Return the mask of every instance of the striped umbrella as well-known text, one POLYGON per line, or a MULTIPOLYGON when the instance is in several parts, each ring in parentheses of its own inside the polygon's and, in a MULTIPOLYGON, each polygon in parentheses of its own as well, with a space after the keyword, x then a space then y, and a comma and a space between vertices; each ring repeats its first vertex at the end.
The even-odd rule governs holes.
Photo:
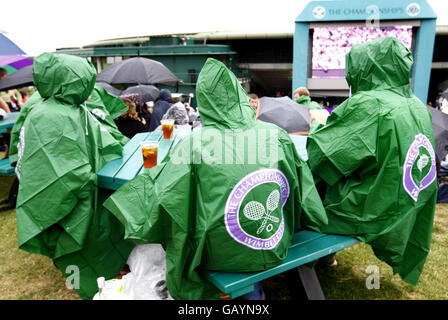
POLYGON ((0 55, 0 67, 1 67, 7 70, 8 74, 14 73, 15 71, 27 66, 32 65, 34 61, 30 58, 26 56, 22 55, 0 55))
POLYGON ((0 30, 0 55, 23 55, 26 53, 12 41, 6 36, 4 35, 5 31, 0 30))

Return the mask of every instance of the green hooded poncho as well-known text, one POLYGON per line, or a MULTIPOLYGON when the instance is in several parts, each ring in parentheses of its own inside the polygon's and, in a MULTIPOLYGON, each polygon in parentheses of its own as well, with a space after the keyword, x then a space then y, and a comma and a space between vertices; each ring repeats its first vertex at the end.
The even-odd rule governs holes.
POLYGON ((85 104, 87 108, 107 130, 123 147, 130 139, 123 135, 119 130, 114 121, 114 119, 120 116, 128 110, 128 108, 124 102, 120 98, 108 93, 101 85, 95 85, 94 88, 85 104))
POLYGON ((346 78, 353 95, 333 111, 325 126, 310 134, 307 147, 310 167, 314 173, 327 183, 324 202, 329 222, 318 229, 322 232, 349 235, 371 244, 376 256, 390 265, 395 273, 399 273, 404 281, 416 285, 429 252, 437 192, 436 169, 432 123, 430 114, 425 105, 411 93, 409 77, 413 60, 411 52, 396 39, 389 37, 353 46, 346 58, 346 78))
POLYGON ((309 108, 310 109, 322 109, 322 108, 317 102, 313 101, 312 101, 310 97, 306 95, 301 95, 296 101, 297 103, 305 106, 309 108))
MULTIPOLYGON (((128 110, 128 108, 122 100, 110 94, 102 87, 96 84, 85 104, 85 106, 119 143, 123 146, 130 140, 120 132, 113 120, 128 110)), ((18 151, 17 146, 19 142, 20 131, 26 118, 35 105, 37 105, 44 101, 37 90, 28 100, 26 104, 21 109, 20 114, 11 132, 11 141, 10 145, 9 158, 11 165, 15 166, 18 158, 18 151)))
POLYGON ((16 172, 20 182, 16 209, 18 230, 18 243, 20 248, 29 252, 42 254, 51 258, 66 277, 71 276, 72 284, 82 298, 91 299, 97 290, 96 279, 100 276, 111 278, 115 277, 123 267, 134 244, 124 240, 124 229, 114 216, 101 207, 101 202, 110 194, 96 189, 97 173, 106 162, 122 156, 122 145, 89 110, 84 103, 94 87, 96 72, 93 66, 88 60, 68 55, 44 53, 34 60, 33 77, 39 94, 33 95, 22 110, 21 119, 14 127, 13 132, 19 132, 19 142, 12 138, 12 145, 17 146, 16 162, 16 172))
POLYGON ((291 238, 297 228, 305 226, 312 228, 326 223, 326 216, 307 164, 299 157, 293 143, 286 132, 275 125, 255 120, 255 115, 248 96, 233 73, 217 60, 208 59, 199 75, 196 90, 200 115, 205 127, 182 139, 171 151, 166 161, 134 179, 115 192, 104 204, 125 226, 126 238, 142 242, 158 242, 163 244, 166 250, 167 274, 167 286, 171 295, 176 299, 199 299, 220 298, 217 289, 201 277, 198 269, 229 271, 252 271, 263 270, 279 264, 286 256, 291 238))

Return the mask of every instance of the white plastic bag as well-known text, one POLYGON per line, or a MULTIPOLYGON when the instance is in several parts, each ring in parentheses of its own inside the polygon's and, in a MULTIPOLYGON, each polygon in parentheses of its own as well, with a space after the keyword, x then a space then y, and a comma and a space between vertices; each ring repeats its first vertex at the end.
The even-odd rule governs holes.
POLYGON ((133 300, 133 297, 128 294, 129 288, 129 281, 124 277, 121 279, 113 279, 105 281, 103 276, 97 279, 99 291, 93 298, 93 300, 133 300))
POLYGON ((128 258, 127 262, 133 278, 130 289, 135 299, 140 300, 172 300, 166 287, 166 255, 164 250, 160 244, 142 244, 135 247, 128 258))
POLYGON ((135 246, 128 258, 127 262, 130 272, 122 277, 122 279, 112 279, 105 282, 103 277, 98 279, 99 292, 95 295, 94 300, 173 300, 170 295, 166 286, 166 256, 165 252, 160 244, 143 244, 135 246))

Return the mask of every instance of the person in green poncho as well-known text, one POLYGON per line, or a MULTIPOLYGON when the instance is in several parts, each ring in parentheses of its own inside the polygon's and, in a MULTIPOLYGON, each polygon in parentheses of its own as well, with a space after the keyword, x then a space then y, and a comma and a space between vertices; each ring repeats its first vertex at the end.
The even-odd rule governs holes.
POLYGON ((297 103, 305 106, 309 108, 310 109, 322 109, 322 107, 316 102, 311 100, 310 95, 310 93, 308 89, 304 87, 298 87, 294 92, 294 97, 297 103))
POLYGON ((376 256, 388 264, 407 282, 413 285, 417 284, 429 251, 437 195, 436 164, 431 116, 425 105, 410 90, 410 72, 413 61, 412 53, 395 38, 386 37, 359 45, 354 45, 346 57, 346 79, 351 88, 352 95, 332 112, 325 126, 321 126, 309 135, 307 148, 310 166, 316 178, 324 184, 324 201, 329 223, 318 228, 321 232, 348 235, 370 244, 376 256))
POLYGON ((174 299, 220 299, 218 290, 201 276, 200 270, 242 271, 259 271, 278 265, 286 256, 291 239, 297 228, 305 227, 312 228, 325 224, 327 219, 308 166, 300 157, 287 133, 275 125, 255 120, 255 110, 250 106, 249 98, 236 77, 222 62, 209 58, 198 76, 196 94, 200 116, 204 127, 183 138, 172 150, 162 163, 130 181, 117 190, 104 204, 125 226, 126 238, 141 242, 161 243, 166 251, 167 275, 167 288, 174 299))
POLYGON ((122 157, 123 144, 128 140, 117 131, 105 103, 112 112, 121 112, 125 106, 118 98, 109 97, 102 88, 93 90, 97 73, 92 64, 86 59, 68 55, 45 53, 34 59, 33 78, 38 91, 26 102, 12 131, 10 162, 16 165, 16 172, 20 182, 16 208, 19 248, 50 257, 83 299, 91 299, 97 291, 96 279, 102 275, 107 279, 114 278, 123 267, 134 245, 124 239, 124 229, 114 216, 101 207, 102 201, 111 194, 97 188, 97 173, 107 161, 122 157))

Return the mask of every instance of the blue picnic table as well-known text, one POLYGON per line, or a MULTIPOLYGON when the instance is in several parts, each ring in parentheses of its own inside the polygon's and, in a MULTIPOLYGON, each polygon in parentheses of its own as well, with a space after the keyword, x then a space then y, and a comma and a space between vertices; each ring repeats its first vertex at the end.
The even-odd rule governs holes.
MULTIPOLYGON (((20 112, 10 112, 12 113, 7 113, 7 116, 3 119, 0 120, 0 137, 2 137, 2 133, 7 133, 9 129, 11 129, 14 125, 16 121, 20 114, 20 112)), ((14 167, 10 166, 9 160, 10 159, 6 158, 0 160, 0 176, 13 176, 14 174, 14 167)))
POLYGON ((8 131, 6 130, 13 127, 13 126, 20 114, 20 112, 10 112, 12 113, 7 113, 7 115, 4 119, 0 120, 0 133, 4 133, 8 131))
MULTIPOLYGON (((6 204, 8 205, 0 208, 0 212, 4 211, 9 210, 15 207, 15 201, 17 197, 18 183, 17 176, 13 182, 12 186, 10 188, 8 199, 0 201, 0 205, 6 204)), ((20 112, 10 112, 12 113, 7 113, 6 117, 0 120, 0 138, 2 135, 2 133, 7 133, 14 125, 20 114, 20 112)), ((15 176, 14 167, 10 166, 9 158, 0 159, 0 176, 15 176)))
POLYGON ((159 141, 158 156, 157 163, 160 164, 172 148, 185 136, 191 134, 191 129, 177 129, 173 131, 174 138, 170 140, 163 139, 163 134, 161 130, 136 134, 123 148, 123 157, 109 162, 98 172, 98 183, 99 187, 112 190, 116 190, 122 186, 123 184, 144 172, 142 152, 141 150, 140 143, 147 140, 155 141, 159 141))
MULTIPOLYGON (((123 184, 144 172, 142 155, 140 145, 141 142, 146 140, 159 141, 158 157, 157 162, 160 164, 172 148, 184 137, 190 134, 192 130, 183 128, 174 130, 174 139, 170 140, 163 139, 162 131, 155 131, 136 134, 123 148, 123 157, 109 162, 98 172, 98 183, 100 187, 112 190, 118 190, 123 184)), ((293 135, 289 135, 294 143, 299 154, 304 160, 307 160, 306 143, 307 136, 293 135)))
MULTIPOLYGON (((280 265, 267 270, 256 272, 231 272, 203 271, 203 276, 216 286, 219 290, 233 298, 241 296, 254 290, 254 284, 268 278, 295 268, 298 272, 301 280, 302 289, 307 298, 311 300, 325 299, 316 273, 313 267, 315 262, 320 259, 331 255, 360 241, 350 237, 324 234, 308 230, 302 230, 295 233, 285 259, 280 265)), ((124 146, 123 157, 109 162, 98 172, 98 183, 101 188, 116 190, 128 181, 144 172, 143 162, 140 142, 147 140, 159 140, 159 148, 157 162, 161 163, 171 149, 184 137, 192 132, 188 129, 174 129, 174 139, 170 140, 163 139, 162 131, 156 131, 137 134, 124 146)), ((306 148, 307 136, 295 135, 290 135, 298 153, 304 160, 308 159, 306 148)))

